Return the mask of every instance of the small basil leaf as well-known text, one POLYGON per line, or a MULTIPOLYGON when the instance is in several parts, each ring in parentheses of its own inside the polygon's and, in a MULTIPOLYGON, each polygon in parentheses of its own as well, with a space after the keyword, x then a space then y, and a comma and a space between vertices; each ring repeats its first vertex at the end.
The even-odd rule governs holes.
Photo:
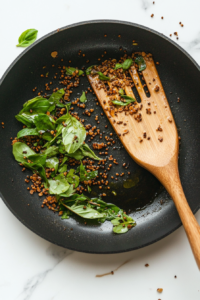
POLYGON ((20 47, 26 47, 30 45, 36 40, 38 31, 35 29, 29 29, 25 31, 24 31, 20 36, 18 40, 18 44, 15 46, 20 47))
POLYGON ((122 64, 116 63, 118 64, 116 64, 114 69, 117 70, 115 69, 123 68, 122 64))
POLYGON ((58 107, 65 107, 65 105, 59 102, 62 98, 65 93, 64 89, 61 89, 53 93, 52 94, 48 100, 49 100, 49 102, 51 105, 48 110, 50 112, 52 112, 55 108, 55 104, 58 107))
POLYGON ((70 68, 66 67, 66 75, 72 76, 74 72, 78 70, 78 74, 77 72, 76 76, 79 76, 83 74, 84 72, 81 70, 75 69, 77 68, 69 67, 70 68))
POLYGON ((51 179, 48 180, 49 186, 49 193, 52 194, 58 195, 63 193, 67 191, 69 188, 69 184, 66 178, 61 174, 57 176, 56 175, 55 180, 51 179))
POLYGON ((127 100, 132 100, 130 101, 134 102, 137 101, 133 98, 129 96, 125 95, 121 95, 121 97, 127 100))
POLYGON ((83 143, 86 137, 86 131, 83 125, 74 117, 73 117, 68 113, 66 117, 66 120, 67 126, 62 128, 62 140, 65 147, 66 152, 67 152, 70 154, 75 152, 83 143))
POLYGON ((92 70, 94 69, 92 68, 96 65, 93 65, 87 68, 85 73, 87 74, 85 75, 90 75, 92 70))
POLYGON ((22 137, 32 135, 30 136, 35 135, 39 135, 38 130, 35 128, 25 128, 21 130, 17 133, 17 137, 18 139, 22 137))
POLYGON ((125 102, 123 102, 119 100, 112 100, 112 102, 114 105, 125 106, 126 106, 132 102, 134 101, 128 100, 125 102))
POLYGON ((61 202, 63 205, 71 211, 83 218, 88 219, 97 219, 104 218, 104 214, 99 213, 98 211, 94 209, 89 206, 83 205, 77 205, 69 206, 62 202, 61 202))
POLYGON ((130 59, 126 59, 122 64, 122 68, 125 70, 129 69, 133 62, 133 60, 129 58, 130 59))
POLYGON ((111 78, 106 76, 101 72, 97 72, 99 76, 99 79, 105 81, 109 81, 110 79, 111 78))
POLYGON ((81 150, 84 157, 88 157, 92 158, 96 160, 102 160, 97 156, 95 154, 86 143, 84 144, 80 147, 80 151, 81 150))
POLYGON ((87 102, 87 100, 85 92, 83 92, 80 98, 80 102, 85 103, 87 102))
POLYGON ((146 69, 146 64, 142 56, 139 56, 135 59, 135 63, 138 64, 139 68, 139 71, 142 71, 146 69))
POLYGON ((127 59, 121 64, 118 63, 116 64, 114 69, 116 69, 123 68, 121 69, 125 70, 129 69, 133 62, 133 60, 131 59, 127 59))
POLYGON ((16 160, 21 163, 22 162, 26 162, 26 158, 25 160, 24 157, 29 157, 27 156, 36 154, 35 152, 24 143, 18 142, 17 142, 13 144, 13 154, 15 158, 15 160, 16 160))

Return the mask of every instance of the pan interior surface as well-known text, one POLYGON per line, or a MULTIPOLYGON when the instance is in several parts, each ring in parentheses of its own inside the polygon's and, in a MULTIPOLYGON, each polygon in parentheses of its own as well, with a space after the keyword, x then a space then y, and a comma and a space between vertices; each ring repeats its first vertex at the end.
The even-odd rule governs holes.
MULTIPOLYGON (((46 208, 41 210, 41 200, 36 194, 30 195, 27 191, 27 186, 24 180, 26 176, 32 174, 27 170, 24 174, 13 157, 10 137, 15 137, 17 133, 22 127, 16 120, 14 116, 18 113, 24 102, 36 96, 39 91, 45 92, 45 83, 53 82, 50 93, 57 87, 64 87, 60 82, 59 75, 54 79, 55 73, 60 73, 62 66, 69 66, 81 68, 96 64, 107 59, 118 59, 125 54, 129 55, 133 52, 142 51, 152 53, 155 61, 159 63, 157 69, 173 114, 181 139, 179 164, 180 176, 186 197, 193 212, 197 211, 199 204, 199 197, 200 187, 198 180, 200 173, 200 163, 199 159, 200 145, 198 134, 198 129, 200 125, 200 87, 198 83, 199 75, 199 68, 189 56, 181 49, 167 39, 156 33, 143 27, 128 23, 113 21, 93 21, 67 27, 48 35, 29 48, 16 60, 3 77, 0 87, 0 121, 5 123, 5 128, 1 130, 0 140, 1 148, 0 190, 2 198, 6 204, 19 220, 36 233, 46 239, 61 246, 79 251, 95 253, 114 253, 132 250, 142 247, 158 240, 167 235, 179 227, 181 223, 172 200, 156 178, 138 165, 132 160, 118 139, 105 115, 101 115, 102 109, 95 101, 96 96, 91 93, 87 94, 88 101, 86 105, 87 109, 94 108, 94 112, 90 118, 84 115, 85 123, 97 126, 103 131, 105 136, 112 132, 116 141, 115 149, 110 147, 109 151, 119 163, 108 174, 109 178, 117 173, 125 172, 125 176, 120 177, 116 180, 109 180, 111 189, 106 191, 107 195, 104 200, 115 204, 122 208, 136 220, 137 225, 125 234, 117 235, 112 232, 112 225, 109 221, 101 224, 90 221, 85 224, 84 220, 77 217, 63 220, 56 214, 46 208), (58 51, 58 55, 55 59, 50 54, 54 51, 58 51), (99 125, 95 120, 95 115, 99 115, 99 125), (127 170, 121 165, 126 162, 127 170), (48 77, 40 77, 48 73, 48 77), (37 86, 36 92, 31 91, 37 86), (133 46, 133 40, 138 44, 133 46)), ((83 76, 80 80, 80 86, 72 89, 71 101, 80 96, 82 92, 87 90, 89 86, 87 78, 83 76)), ((95 187, 92 191, 91 198, 99 194, 99 189, 95 187)), ((74 109, 81 115, 84 110, 80 108, 74 109)), ((99 140, 95 138, 95 142, 106 140, 99 140)), ((92 142, 88 143, 92 147, 92 142)))

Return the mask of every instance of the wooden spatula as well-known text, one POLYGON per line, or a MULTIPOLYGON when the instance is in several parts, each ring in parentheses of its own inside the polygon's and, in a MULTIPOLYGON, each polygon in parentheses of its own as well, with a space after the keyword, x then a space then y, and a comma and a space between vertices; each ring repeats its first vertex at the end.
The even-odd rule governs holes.
MULTIPOLYGON (((103 109, 114 129, 118 135, 123 145, 130 155, 138 164, 146 169, 154 175, 163 185, 171 196, 175 204, 189 240, 197 264, 200 270, 200 228, 188 204, 181 185, 178 168, 178 156, 179 146, 177 130, 166 96, 152 57, 148 55, 144 57, 146 68, 142 73, 147 85, 151 97, 147 97, 139 77, 137 70, 135 66, 130 67, 129 72, 141 99, 141 103, 135 102, 134 107, 130 105, 126 107, 117 108, 111 104, 110 97, 104 84, 99 80, 98 75, 88 75, 88 79, 103 109)), ((136 99, 130 86, 126 84, 126 80, 119 79, 123 82, 126 95, 136 99)), ((116 90, 117 88, 113 81, 107 83, 116 90)), ((120 97, 116 95, 116 99, 120 97)))

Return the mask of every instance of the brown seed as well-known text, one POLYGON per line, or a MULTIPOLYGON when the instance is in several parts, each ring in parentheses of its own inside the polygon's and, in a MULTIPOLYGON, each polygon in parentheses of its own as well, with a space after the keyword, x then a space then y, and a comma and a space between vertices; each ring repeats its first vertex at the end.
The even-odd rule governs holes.
POLYGON ((158 293, 162 293, 163 291, 163 289, 162 288, 158 288, 157 291, 158 293))
POLYGON ((145 264, 145 267, 149 267, 149 264, 145 264))
POLYGON ((53 51, 52 53, 51 51, 51 56, 54 58, 56 58, 58 54, 58 52, 57 51, 53 51))

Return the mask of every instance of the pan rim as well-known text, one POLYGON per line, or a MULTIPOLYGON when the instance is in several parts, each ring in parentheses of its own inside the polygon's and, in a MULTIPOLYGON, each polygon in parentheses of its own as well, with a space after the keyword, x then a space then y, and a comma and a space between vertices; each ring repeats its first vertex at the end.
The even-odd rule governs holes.
MULTIPOLYGON (((180 51, 191 61, 198 71, 200 71, 200 67, 198 63, 192 58, 190 54, 174 41, 162 34, 154 30, 142 25, 135 23, 120 20, 100 19, 95 20, 91 20, 74 23, 53 31, 45 35, 39 39, 27 48, 20 54, 16 58, 10 65, 7 69, 2 76, 0 80, 0 87, 8 74, 19 60, 29 51, 35 46, 47 38, 62 31, 76 27, 81 26, 92 24, 102 24, 100 23, 117 24, 126 25, 145 30, 156 35, 170 43, 174 46, 180 51)), ((179 220, 179 224, 174 228, 165 234, 161 236, 139 246, 127 249, 112 251, 95 251, 79 250, 72 247, 67 247, 67 249, 80 252, 94 254, 110 254, 127 252, 139 249, 152 244, 162 239, 170 234, 176 230, 183 224, 179 220)), ((6 205, 18 220, 33 232, 46 240, 59 246, 64 247, 63 244, 52 241, 51 238, 46 237, 44 234, 38 232, 34 229, 25 221, 16 214, 4 197, 0 191, 0 196, 6 205)), ((200 204, 192 211, 195 213, 199 210, 200 204)))

